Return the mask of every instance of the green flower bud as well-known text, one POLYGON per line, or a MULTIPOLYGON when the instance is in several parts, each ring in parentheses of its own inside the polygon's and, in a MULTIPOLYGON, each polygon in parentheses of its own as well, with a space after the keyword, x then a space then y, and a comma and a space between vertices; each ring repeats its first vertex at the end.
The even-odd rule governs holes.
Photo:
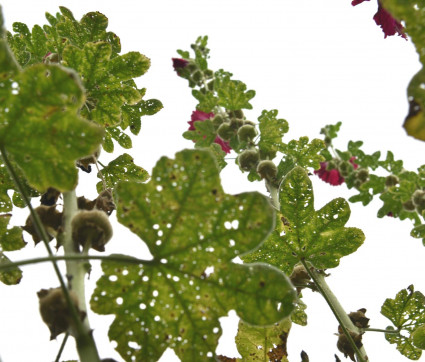
POLYGON ((368 169, 361 168, 363 169, 359 169, 356 174, 356 178, 364 183, 365 182, 367 181, 369 177, 369 173, 368 169))
POLYGON ((411 212, 415 211, 415 206, 412 201, 413 200, 409 200, 405 202, 402 205, 404 210, 409 211, 407 212, 411 212))
POLYGON ((217 131, 217 133, 220 138, 225 141, 229 141, 231 138, 235 133, 228 123, 222 123, 219 127, 217 131))
POLYGON ((213 80, 211 81, 208 83, 207 82, 207 86, 208 90, 213 91, 214 89, 214 82, 213 80))
POLYGON ((399 182, 399 180, 397 176, 393 175, 390 175, 386 177, 385 184, 388 187, 392 187, 398 184, 399 182))
POLYGON ((208 79, 212 78, 214 74, 212 70, 208 69, 204 71, 204 76, 208 79))
POLYGON ((326 168, 328 171, 333 169, 337 169, 338 167, 338 162, 337 164, 336 160, 332 160, 330 161, 329 161, 327 166, 326 168))
POLYGON ((220 115, 215 115, 213 119, 212 118, 212 122, 215 128, 217 128, 222 124, 224 120, 222 116, 220 115))
POLYGON ((249 125, 254 126, 257 125, 253 122, 248 120, 244 120, 243 123, 243 125, 249 125))
POLYGON ((233 118, 242 119, 244 118, 244 114, 242 110, 236 110, 232 111, 228 111, 229 117, 233 118))
POLYGON ((260 161, 257 167, 257 173, 264 179, 268 180, 272 180, 276 177, 277 173, 277 168, 273 161, 267 160, 264 160, 260 161))
POLYGON ((239 129, 243 124, 244 123, 243 120, 239 119, 231 119, 230 122, 230 127, 235 130, 239 129))
POLYGON ((331 144, 332 142, 332 141, 331 137, 327 136, 324 138, 324 141, 327 146, 331 144))
POLYGON ((195 72, 198 68, 195 64, 191 63, 190 63, 184 68, 186 69, 191 73, 195 72))
POLYGON ((251 141, 256 137, 257 133, 254 126, 249 125, 243 125, 243 126, 239 128, 237 134, 240 142, 244 142, 243 141, 247 142, 251 141))
POLYGON ((238 157, 238 161, 240 168, 244 171, 249 171, 254 168, 257 164, 259 160, 259 154, 257 150, 255 149, 247 149, 242 152, 238 157))
POLYGON ((413 193, 412 198, 412 200, 415 206, 418 206, 425 207, 425 191, 421 190, 417 190, 413 193))
POLYGON ((202 78, 202 74, 201 71, 198 70, 196 71, 192 74, 192 79, 196 82, 200 82, 202 78))
POLYGON ((358 189, 359 188, 360 188, 363 183, 361 180, 357 179, 355 180, 354 181, 354 187, 358 189))

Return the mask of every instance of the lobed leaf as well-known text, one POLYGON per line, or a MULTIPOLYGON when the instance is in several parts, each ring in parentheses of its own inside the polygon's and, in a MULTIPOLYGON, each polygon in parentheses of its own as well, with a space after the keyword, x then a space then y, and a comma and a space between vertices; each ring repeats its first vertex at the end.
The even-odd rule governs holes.
POLYGON ((267 155, 269 155, 269 159, 273 159, 276 155, 276 152, 283 150, 284 146, 282 139, 285 133, 287 133, 289 129, 288 123, 286 120, 277 118, 278 110, 273 110, 269 111, 263 110, 261 116, 258 117, 259 126, 260 134, 260 139, 258 143, 258 146, 261 152, 267 155))
POLYGON ((146 242, 153 256, 152 260, 143 265, 121 265, 103 262, 104 276, 99 280, 91 302, 93 310, 98 313, 116 315, 109 332, 110 339, 117 341, 119 353, 127 360, 157 361, 167 347, 173 348, 182 361, 214 360, 215 351, 221 332, 219 318, 234 308, 242 319, 252 324, 267 325, 277 322, 291 313, 295 299, 295 293, 288 279, 276 269, 264 264, 241 265, 230 262, 233 258, 258 246, 273 228, 273 210, 265 197, 257 193, 246 193, 234 196, 225 194, 221 188, 218 169, 210 150, 185 150, 177 154, 175 160, 162 157, 153 170, 151 181, 145 184, 131 182, 119 184, 116 190, 118 206, 118 220, 146 242))
POLYGON ((2 214, 0 217, 0 249, 4 251, 13 251, 22 249, 27 243, 23 240, 22 233, 22 229, 16 226, 9 229, 7 227, 9 223, 11 216, 10 214, 2 214))
MULTIPOLYGON (((22 272, 18 267, 14 267, 16 268, 5 270, 7 271, 0 271, 0 282, 1 282, 7 285, 14 285, 19 284, 22 278, 22 272)), ((9 263, 10 259, 0 251, 0 265, 9 263)))
MULTIPOLYGON (((421 292, 415 291, 413 285, 410 285, 409 287, 400 291, 394 299, 387 298, 381 308, 381 314, 390 320, 396 328, 399 333, 386 333, 385 338, 392 344, 397 344, 397 350, 403 355, 410 359, 417 360, 421 357, 422 351, 414 346, 411 336, 414 331, 419 327, 425 324, 425 297, 421 292), (402 334, 399 332, 406 332, 402 334), (408 336, 405 335, 407 331, 408 336)), ((393 330, 395 329, 391 326, 386 329, 393 330)))
POLYGON ((77 183, 77 170, 75 166, 75 160, 92 153, 98 146, 102 138, 102 130, 94 124, 80 118, 77 114, 83 100, 83 92, 78 78, 76 74, 59 66, 49 66, 40 64, 25 68, 15 79, 8 102, 8 109, 2 112, 3 121, 0 125, 0 143, 22 170, 30 185, 41 192, 51 186, 61 191, 73 189, 77 183))
POLYGON ((246 84, 241 81, 237 80, 231 80, 230 76, 226 75, 219 77, 216 71, 216 76, 214 84, 214 89, 216 90, 218 98, 218 105, 222 106, 229 110, 252 109, 252 105, 248 101, 255 96, 255 90, 247 90, 246 84))
POLYGON ((287 339, 291 326, 291 319, 286 319, 269 327, 260 327, 252 326, 242 321, 239 322, 238 333, 235 340, 236 340, 237 348, 242 357, 241 361, 264 361, 262 362, 277 361, 288 362, 286 345, 287 339))
POLYGON ((338 266, 340 258, 356 251, 362 244, 364 240, 364 234, 360 229, 349 227, 344 227, 350 216, 349 204, 342 197, 333 200, 317 211, 314 210, 314 196, 311 182, 305 170, 300 167, 296 167, 290 171, 281 183, 279 196, 280 204, 280 211, 277 228, 259 249, 243 257, 244 262, 266 262, 279 268, 289 275, 292 271, 295 264, 301 260, 310 261, 317 269, 326 269, 338 266))
MULTIPOLYGON (((128 153, 124 153, 111 162, 99 172, 97 176, 104 179, 105 183, 105 188, 115 189, 115 187, 119 181, 125 181, 144 182, 148 180, 149 178, 148 172, 141 167, 134 164, 134 160, 128 153)), ((96 186, 99 193, 103 190, 104 186, 102 181, 99 181, 96 186)))

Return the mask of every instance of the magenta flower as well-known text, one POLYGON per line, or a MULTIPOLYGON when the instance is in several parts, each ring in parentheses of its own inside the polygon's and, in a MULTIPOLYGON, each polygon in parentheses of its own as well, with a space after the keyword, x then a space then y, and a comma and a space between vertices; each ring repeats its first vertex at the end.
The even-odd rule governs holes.
POLYGON ((181 58, 172 58, 173 63, 173 67, 175 71, 176 71, 178 75, 181 75, 181 71, 189 64, 189 61, 181 58))
MULTIPOLYGON (((322 180, 334 186, 342 185, 341 184, 345 181, 338 170, 336 169, 327 170, 328 164, 328 162, 321 162, 320 165, 320 169, 314 171, 314 174, 318 175, 322 180)), ((358 169, 358 165, 354 162, 355 158, 354 156, 350 158, 349 162, 353 165, 354 169, 358 169)))
POLYGON ((374 18, 376 24, 381 27, 385 35, 385 37, 390 36, 397 34, 403 38, 407 40, 407 35, 403 32, 404 28, 399 21, 396 20, 387 10, 382 7, 380 2, 378 0, 378 12, 374 15, 373 20, 374 18))
MULTIPOLYGON (((376 24, 381 27, 385 35, 385 37, 390 36, 397 34, 407 40, 407 35, 403 32, 404 28, 399 21, 398 21, 386 10, 382 6, 380 1, 378 0, 378 10, 376 14, 375 14, 373 18, 376 24)), ((365 1, 370 1, 368 0, 353 0, 351 4, 354 6, 358 5, 365 1)))
MULTIPOLYGON (((195 130, 194 122, 197 121, 204 121, 207 119, 213 118, 214 117, 214 113, 210 112, 211 113, 206 113, 202 111, 197 110, 192 112, 191 119, 192 120, 187 123, 190 125, 189 130, 195 130)), ((216 143, 220 145, 222 149, 225 153, 230 153, 231 149, 231 148, 228 142, 224 141, 218 136, 217 136, 214 141, 216 143)))

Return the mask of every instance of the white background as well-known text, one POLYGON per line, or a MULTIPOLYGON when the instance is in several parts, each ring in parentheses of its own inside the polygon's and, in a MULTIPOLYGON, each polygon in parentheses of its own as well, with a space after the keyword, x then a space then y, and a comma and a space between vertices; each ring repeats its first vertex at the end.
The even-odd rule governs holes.
MULTIPOLYGON (((279 109, 279 116, 288 120, 291 128, 286 140, 306 135, 314 139, 325 124, 344 123, 336 146, 343 149, 349 140, 363 140, 365 152, 392 150, 397 158, 404 159, 406 169, 414 169, 423 163, 424 144, 407 136, 401 126, 407 113, 406 86, 420 66, 412 43, 399 37, 385 38, 372 19, 377 7, 374 0, 352 8, 350 0, 260 0, 244 0, 68 1, 26 1, 7 0, 2 2, 7 29, 15 21, 45 25, 44 12, 56 13, 60 4, 69 7, 77 19, 87 12, 97 10, 109 17, 109 30, 116 32, 121 38, 123 53, 133 50, 140 51, 151 59, 152 67, 137 83, 147 88, 147 98, 159 98, 165 107, 155 116, 143 118, 141 135, 133 137, 135 162, 150 171, 161 155, 173 157, 174 153, 193 144, 181 137, 196 103, 192 98, 186 81, 177 77, 172 68, 171 58, 177 56, 175 49, 186 49, 200 35, 209 35, 211 52, 210 69, 227 69, 258 93, 252 101, 253 109, 245 114, 254 121, 264 109, 279 109)), ((410 237, 411 223, 390 218, 376 219, 376 212, 380 204, 378 200, 365 208, 357 204, 351 205, 352 215, 348 225, 362 228, 366 235, 365 244, 354 255, 343 258, 340 267, 330 271, 328 282, 348 312, 367 307, 371 327, 384 328, 390 323, 379 313, 383 301, 412 283, 425 293, 422 264, 425 254, 421 241, 410 237)), ((58 286, 51 265, 39 265, 24 268, 24 277, 20 285, 10 287, 0 286, 0 355, 3 362, 40 361, 53 361, 62 339, 49 342, 49 332, 39 317, 36 293, 39 289, 58 286)), ((309 321, 307 328, 294 325, 288 341, 289 361, 299 361, 300 350, 305 350, 313 361, 335 361, 337 323, 323 299, 316 293, 304 292, 309 321)), ((364 344, 371 361, 405 361, 393 345, 389 345, 382 334, 370 332, 364 338, 364 344)), ((106 251, 126 253, 145 258, 149 253, 139 239, 120 225, 116 227, 114 239, 106 251)), ((221 174, 225 191, 231 193, 257 189, 266 192, 261 184, 251 184, 232 164, 221 174)), ((102 357, 120 358, 113 350, 107 336, 107 324, 112 316, 94 316, 90 318, 102 357)), ((339 195, 347 198, 352 194, 343 186, 333 187, 313 177, 317 209, 339 195)), ((239 355, 231 342, 236 331, 235 318, 228 318, 218 351, 230 357, 239 355)), ((35 248, 29 236, 24 235, 29 244, 24 251, 8 254, 14 260, 47 255, 41 243, 35 248)), ((81 179, 85 189, 79 188, 79 193, 92 198, 95 194, 95 173, 81 179)), ((63 360, 77 358, 72 340, 63 354, 63 360)), ((88 285, 91 291, 97 276, 98 264, 94 263, 94 273, 88 285)), ((172 352, 168 351, 160 361, 176 361, 172 352)), ((18 212, 14 223, 23 224, 25 216, 18 212)), ((108 163, 108 155, 103 153, 100 160, 108 163)))

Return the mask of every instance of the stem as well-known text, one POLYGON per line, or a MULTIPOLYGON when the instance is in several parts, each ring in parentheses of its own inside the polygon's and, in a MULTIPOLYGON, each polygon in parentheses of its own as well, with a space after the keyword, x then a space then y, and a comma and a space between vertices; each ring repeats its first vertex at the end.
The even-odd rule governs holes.
POLYGON ((272 204, 275 209, 279 211, 280 209, 279 193, 279 189, 272 184, 271 182, 267 181, 266 182, 266 186, 270 194, 270 196, 272 200, 272 204))
POLYGON ((373 328, 364 328, 363 330, 366 332, 379 332, 389 334, 398 334, 401 332, 398 330, 388 330, 373 328))
POLYGON ((121 255, 112 255, 108 256, 104 255, 85 255, 68 255, 64 256, 43 257, 30 259, 14 262, 9 262, 0 264, 0 271, 4 271, 18 267, 32 264, 36 264, 45 262, 58 261, 69 260, 76 261, 99 260, 132 264, 152 265, 156 265, 158 263, 156 261, 150 260, 137 259, 129 256, 121 255))
MULTIPOLYGON (((8 158, 4 145, 0 145, 0 153, 11 177, 29 209, 36 231, 43 242, 45 246, 50 258, 55 257, 49 244, 49 238, 45 229, 37 213, 32 206, 30 200, 13 167, 8 158)), ((77 329, 81 328, 82 324, 74 304, 71 299, 68 289, 62 276, 58 266, 55 260, 51 259, 52 264, 58 279, 74 323, 77 329)))
POLYGON ((61 356, 67 341, 69 336, 69 335, 68 331, 65 335, 59 350, 55 360, 55 362, 60 362, 60 358, 61 356))
POLYGON ((359 330, 352 322, 348 315, 343 308, 336 297, 331 290, 327 284, 323 275, 317 272, 314 268, 310 269, 305 260, 301 260, 301 262, 311 278, 317 287, 317 288, 326 301, 337 320, 349 342, 352 348, 356 355, 358 362, 365 362, 369 360, 363 347, 358 348, 355 343, 349 332, 350 331, 355 333, 360 334, 359 330))
MULTIPOLYGON (((63 193, 64 211, 63 215, 64 221, 64 227, 63 244, 65 256, 69 256, 80 255, 79 245, 75 243, 72 237, 72 227, 71 222, 75 214, 78 212, 77 201, 75 190, 63 193)), ((76 260, 66 260, 67 276, 69 280, 70 289, 76 294, 79 304, 79 309, 85 312, 87 311, 85 291, 85 278, 87 271, 86 264, 76 260)), ((96 362, 100 360, 89 323, 87 315, 82 324, 82 328, 78 328, 75 334, 76 343, 81 362, 96 362)))

